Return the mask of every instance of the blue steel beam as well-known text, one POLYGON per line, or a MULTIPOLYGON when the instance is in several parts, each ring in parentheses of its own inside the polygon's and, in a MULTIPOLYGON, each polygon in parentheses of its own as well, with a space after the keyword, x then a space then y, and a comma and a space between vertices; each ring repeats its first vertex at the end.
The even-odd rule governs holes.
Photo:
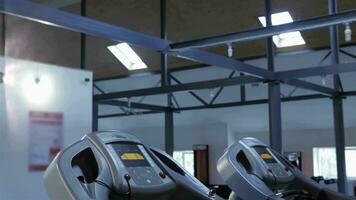
POLYGON ((223 86, 241 85, 242 84, 259 83, 267 80, 250 76, 243 76, 241 77, 237 77, 226 79, 220 79, 205 81, 196 82, 192 83, 179 84, 163 87, 156 87, 150 88, 125 91, 114 92, 103 94, 98 95, 94 95, 94 100, 97 101, 113 99, 117 98, 130 97, 138 96, 153 95, 164 94, 172 92, 186 91, 193 90, 206 89, 223 86))
POLYGON ((273 74, 261 68, 215 54, 197 50, 189 50, 183 53, 172 52, 168 52, 171 41, 148 35, 106 23, 80 16, 53 8, 47 7, 30 1, 20 0, 0 0, 0 12, 53 26, 94 36, 104 38, 118 42, 126 42, 130 44, 136 45, 156 51, 168 53, 173 56, 179 57, 207 64, 244 72, 253 75, 265 78, 271 79, 273 78, 273 74))
POLYGON ((349 11, 335 14, 328 14, 330 15, 316 17, 291 23, 273 26, 269 26, 264 28, 260 28, 238 32, 197 39, 188 41, 184 41, 176 43, 173 43, 170 45, 172 50, 179 51, 188 50, 192 48, 199 48, 208 47, 230 43, 253 40, 280 34, 288 32, 297 31, 301 31, 320 28, 338 24, 343 23, 354 21, 356 20, 356 10, 349 11))
MULTIPOLYGON (((335 96, 333 99, 333 106, 334 128, 335 141, 336 153, 337 177, 337 181, 338 191, 347 194, 348 192, 348 184, 346 171, 345 150, 345 135, 343 107, 343 100, 342 96, 335 96)), ((340 64, 339 53, 339 33, 338 26, 337 25, 329 27, 331 52, 332 64, 340 64)), ((333 14, 338 12, 337 0, 328 0, 328 6, 329 14, 333 14)), ((340 91, 341 87, 340 85, 341 81, 339 76, 336 73, 333 77, 334 87, 336 90, 340 91)))
POLYGON ((309 83, 311 82, 302 81, 297 79, 294 79, 290 80, 286 80, 282 82, 288 85, 294 86, 305 89, 313 90, 321 93, 326 94, 330 96, 334 96, 338 94, 339 93, 338 90, 337 90, 330 88, 318 85, 319 84, 309 83))
POLYGON ((173 42, 166 40, 151 36, 120 27, 115 26, 107 23, 101 22, 56 9, 48 7, 28 1, 22 0, 0 0, 0 12, 24 18, 49 25, 83 33, 112 40, 118 42, 125 42, 154 50, 160 52, 170 53, 170 55, 195 61, 242 72, 272 80, 275 78, 274 73, 267 70, 250 65, 240 61, 211 53, 195 49, 182 52, 169 52, 169 45, 173 42))
POLYGON ((162 106, 149 104, 139 103, 132 102, 130 103, 125 101, 115 100, 108 100, 104 101, 96 101, 97 104, 104 105, 118 106, 130 108, 142 109, 156 111, 166 111, 170 110, 169 107, 162 106))
POLYGON ((356 62, 350 62, 352 63, 334 64, 326 66, 317 66, 300 69, 284 71, 276 72, 274 77, 278 80, 287 80, 299 78, 303 78, 315 76, 327 75, 343 73, 350 72, 355 72, 356 70, 356 62))
POLYGON ((0 0, 0 12, 7 14, 12 15, 30 20, 48 25, 86 34, 98 37, 109 39, 118 42, 125 42, 137 45, 157 51, 163 51, 166 49, 170 42, 162 39, 127 29, 103 22, 84 17, 57 9, 53 8, 29 1, 23 0, 0 0))

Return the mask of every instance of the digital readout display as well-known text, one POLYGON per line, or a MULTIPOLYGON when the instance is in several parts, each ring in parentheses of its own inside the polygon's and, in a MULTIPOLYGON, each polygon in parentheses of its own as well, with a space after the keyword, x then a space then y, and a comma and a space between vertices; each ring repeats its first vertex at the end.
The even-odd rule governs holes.
POLYGON ((144 160, 143 154, 142 156, 140 153, 123 153, 120 158, 122 159, 120 160, 144 160))
POLYGON ((125 166, 126 167, 145 167, 150 166, 148 162, 139 148, 137 144, 117 143, 113 143, 115 144, 111 144, 118 156, 125 166))
POLYGON ((254 148, 261 158, 267 163, 277 163, 275 159, 274 159, 272 155, 267 149, 268 148, 262 147, 254 147, 254 148))

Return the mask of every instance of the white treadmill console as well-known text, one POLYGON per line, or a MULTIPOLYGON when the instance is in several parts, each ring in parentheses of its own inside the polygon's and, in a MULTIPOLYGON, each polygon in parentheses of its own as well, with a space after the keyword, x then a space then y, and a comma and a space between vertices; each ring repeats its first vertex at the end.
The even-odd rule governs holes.
POLYGON ((110 131, 108 132, 99 132, 86 135, 83 139, 67 148, 57 155, 46 171, 44 176, 46 189, 49 195, 52 200, 82 200, 92 199, 103 200, 130 199, 134 200, 149 199, 207 199, 216 199, 209 194, 209 190, 198 181, 191 176, 168 156, 157 150, 154 151, 144 145, 134 136, 127 134, 110 131))
POLYGON ((218 161, 217 168, 219 173, 222 178, 233 191, 232 195, 230 195, 230 199, 257 200, 264 200, 269 199, 273 200, 292 199, 301 199, 332 200, 354 199, 331 191, 317 184, 309 178, 305 176, 302 172, 278 153, 260 141, 254 138, 244 138, 227 148, 223 155, 218 161))

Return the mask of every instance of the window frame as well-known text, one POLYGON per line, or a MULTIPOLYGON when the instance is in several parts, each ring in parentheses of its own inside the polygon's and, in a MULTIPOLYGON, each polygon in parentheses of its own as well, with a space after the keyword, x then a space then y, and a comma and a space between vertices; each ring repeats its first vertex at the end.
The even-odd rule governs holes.
MULTIPOLYGON (((331 146, 325 146, 323 147, 313 147, 312 155, 313 159, 313 175, 316 176, 324 176, 321 174, 322 175, 315 173, 321 171, 320 169, 320 165, 319 158, 320 160, 319 151, 316 156, 316 150, 327 149, 333 149, 335 154, 335 159, 336 157, 336 148, 331 146)), ((355 158, 356 156, 356 146, 349 146, 345 147, 345 159, 346 157, 346 152, 349 151, 355 151, 355 158)), ((348 176, 347 174, 347 179, 352 181, 356 180, 356 175, 354 176, 348 176)), ((346 171, 348 168, 348 163, 346 158, 346 171)), ((325 178, 336 178, 337 180, 337 177, 327 177, 325 178)), ((337 172, 336 171, 336 176, 337 176, 337 172)))

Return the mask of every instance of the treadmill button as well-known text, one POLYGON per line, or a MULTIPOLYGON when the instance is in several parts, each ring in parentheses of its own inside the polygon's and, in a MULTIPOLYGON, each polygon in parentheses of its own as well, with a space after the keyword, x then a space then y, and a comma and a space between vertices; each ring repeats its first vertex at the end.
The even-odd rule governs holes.
POLYGON ((159 174, 161 178, 164 178, 162 179, 166 178, 166 174, 165 173, 161 171, 159 174))
POLYGON ((124 177, 128 182, 131 178, 131 176, 129 174, 125 174, 124 177))

